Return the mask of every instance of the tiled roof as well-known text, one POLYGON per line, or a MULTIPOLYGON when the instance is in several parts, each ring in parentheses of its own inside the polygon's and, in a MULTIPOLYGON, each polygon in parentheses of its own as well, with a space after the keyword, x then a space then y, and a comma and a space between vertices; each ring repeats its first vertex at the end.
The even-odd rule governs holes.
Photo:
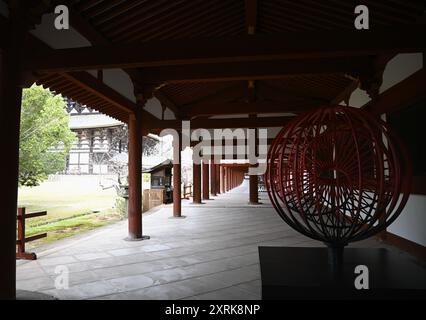
POLYGON ((76 129, 97 128, 104 128, 118 126, 123 125, 123 123, 106 115, 99 113, 93 114, 79 114, 71 115, 69 125, 70 129, 76 129))

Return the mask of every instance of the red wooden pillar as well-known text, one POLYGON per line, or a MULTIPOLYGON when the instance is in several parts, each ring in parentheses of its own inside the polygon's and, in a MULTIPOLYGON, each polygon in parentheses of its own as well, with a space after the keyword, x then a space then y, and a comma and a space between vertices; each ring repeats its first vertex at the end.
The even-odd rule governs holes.
POLYGON ((22 24, 23 18, 17 16, 25 9, 21 9, 15 10, 10 10, 9 18, 11 22, 9 26, 8 33, 10 41, 2 43, 4 45, 0 51, 0 125, 2 138, 0 143, 0 147, 5 153, 2 159, 2 165, 3 169, 1 178, 3 186, 1 194, 1 203, 2 207, 1 211, 0 234, 0 300, 16 299, 16 230, 17 208, 18 175, 19 165, 19 147, 20 125, 22 90, 19 85, 20 73, 20 61, 25 30, 22 24))
POLYGON ((216 175, 215 177, 216 181, 216 193, 219 194, 221 193, 220 176, 220 166, 219 164, 215 164, 215 165, 216 170, 215 168, 216 175))
POLYGON ((219 167, 220 179, 220 193, 224 193, 226 192, 225 187, 225 171, 224 166, 220 165, 219 167))
POLYGON ((19 141, 20 119, 22 90, 18 85, 18 76, 17 59, 12 55, 15 50, 1 52, 0 71, 1 76, 0 81, 0 86, 1 126, 2 130, 1 149, 7 151, 7 155, 3 156, 2 163, 4 170, 2 170, 2 182, 5 186, 1 194, 2 212, 1 216, 0 231, 0 299, 15 299, 16 291, 16 228, 17 202, 18 179, 19 157, 19 141))
POLYGON ((173 147, 178 148, 178 152, 176 153, 177 159, 174 159, 173 168, 173 216, 176 217, 182 217, 181 212, 181 136, 180 132, 177 141, 172 142, 176 145, 173 147))
POLYGON ((210 176, 211 192, 212 196, 216 196, 217 194, 217 178, 216 169, 217 167, 215 163, 214 164, 214 159, 213 156, 210 165, 210 176))
POLYGON ((258 198, 258 176, 256 175, 250 175, 249 178, 249 203, 252 204, 257 204, 259 203, 258 198))
POLYGON ((142 112, 142 106, 138 104, 139 108, 129 116, 128 131, 128 181, 129 185, 128 214, 128 240, 132 241, 137 240, 149 239, 149 237, 142 235, 142 143, 143 139, 142 134, 142 120, 141 116, 142 112))
POLYGON ((233 167, 231 170, 231 180, 232 178, 231 183, 231 189, 234 189, 235 187, 235 171, 233 167))
POLYGON ((199 164, 193 163, 193 203, 200 204, 201 202, 201 164, 199 164))
POLYGON ((202 166, 202 196, 203 200, 209 200, 209 165, 208 161, 204 160, 203 159, 202 166))
POLYGON ((233 189, 234 187, 234 183, 235 175, 234 170, 235 169, 231 168, 231 172, 230 177, 231 180, 230 185, 230 189, 233 189))

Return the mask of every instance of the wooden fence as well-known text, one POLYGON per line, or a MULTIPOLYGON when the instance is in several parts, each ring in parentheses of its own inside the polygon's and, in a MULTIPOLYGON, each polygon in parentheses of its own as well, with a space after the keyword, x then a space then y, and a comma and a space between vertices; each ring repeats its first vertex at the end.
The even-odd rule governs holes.
POLYGON ((183 199, 189 199, 192 195, 192 186, 191 184, 189 185, 184 185, 183 189, 182 198, 183 199))
POLYGON ((27 237, 25 235, 25 223, 26 219, 47 215, 46 211, 30 213, 25 213, 25 207, 19 207, 17 214, 17 225, 18 223, 17 234, 18 238, 16 242, 17 249, 16 256, 17 259, 36 260, 37 258, 36 254, 31 252, 25 252, 25 244, 32 241, 46 237, 48 234, 44 233, 27 237))

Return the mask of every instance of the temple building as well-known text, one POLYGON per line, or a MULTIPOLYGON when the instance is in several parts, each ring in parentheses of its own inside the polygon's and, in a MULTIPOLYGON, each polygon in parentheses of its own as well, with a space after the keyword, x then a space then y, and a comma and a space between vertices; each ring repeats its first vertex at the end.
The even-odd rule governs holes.
MULTIPOLYGON (((67 102, 66 109, 70 116, 69 127, 76 135, 76 139, 67 158, 65 174, 115 174, 114 161, 118 158, 127 158, 127 144, 128 136, 126 124, 110 117, 98 111, 72 101, 66 99, 67 102)), ((154 147, 160 140, 156 135, 149 135, 144 138, 144 142, 145 152, 150 148, 146 147, 154 147)), ((147 167, 151 166, 148 160, 147 167)))

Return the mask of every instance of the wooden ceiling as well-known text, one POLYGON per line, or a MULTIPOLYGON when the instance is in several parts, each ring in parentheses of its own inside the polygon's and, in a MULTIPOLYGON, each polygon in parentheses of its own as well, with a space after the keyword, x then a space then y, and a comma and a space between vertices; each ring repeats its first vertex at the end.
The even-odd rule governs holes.
MULTIPOLYGON (((291 31, 304 31, 353 29, 354 9, 360 1, 353 1, 327 0, 323 1, 309 0, 260 0, 256 1, 232 0, 177 0, 173 1, 165 0, 75 0, 70 3, 94 28, 110 41, 119 43, 155 40, 174 39, 202 38, 238 35, 242 35, 247 33, 246 19, 255 20, 255 34, 270 34, 291 31), (256 13, 250 16, 246 9, 246 3, 256 3, 251 8, 256 13)), ((361 1, 370 8, 371 27, 386 26, 416 22, 425 9, 425 2, 421 0, 389 0, 387 1, 361 1)))
MULTIPOLYGON (((137 0, 70 0, 70 23, 95 46, 114 45, 117 49, 121 46, 161 42, 164 48, 160 55, 164 57, 168 56, 167 42, 179 47, 179 41, 199 41, 199 50, 210 39, 230 38, 250 35, 257 36, 277 36, 285 44, 287 38, 278 35, 320 32, 353 32, 354 8, 357 2, 336 0, 319 1, 313 0, 208 0, 137 0)), ((252 61, 230 61, 222 63, 198 63, 194 64, 136 67, 128 71, 137 87, 152 86, 156 88, 154 95, 180 119, 205 118, 214 115, 276 113, 281 112, 299 112, 328 103, 338 103, 355 89, 359 77, 375 74, 374 63, 378 55, 364 54, 352 56, 348 50, 348 55, 340 57, 252 61)), ((108 99, 98 94, 93 96, 92 86, 86 87, 80 82, 65 75, 68 71, 52 72, 39 77, 38 82, 81 102, 123 121, 127 121, 127 114, 136 106, 120 107, 121 99, 108 99)), ((397 27, 403 25, 411 25, 420 21, 426 9, 426 1, 389 0, 389 1, 363 1, 370 9, 370 28, 397 27)), ((227 47, 223 46, 222 50, 226 53, 227 47)))

